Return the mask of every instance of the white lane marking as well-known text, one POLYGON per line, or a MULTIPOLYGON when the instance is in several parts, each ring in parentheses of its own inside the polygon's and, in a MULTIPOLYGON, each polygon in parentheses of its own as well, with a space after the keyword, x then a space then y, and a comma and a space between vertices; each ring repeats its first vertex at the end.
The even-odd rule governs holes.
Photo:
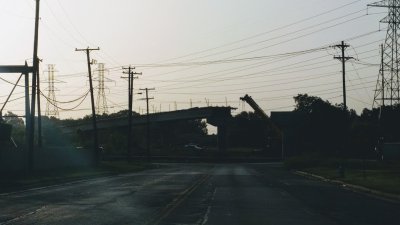
POLYGON ((202 220, 201 225, 205 225, 208 221, 210 212, 211 212, 211 206, 208 206, 207 210, 202 220))
POLYGON ((211 212, 212 203, 214 200, 217 192, 217 188, 215 188, 212 195, 210 204, 207 208, 207 210, 205 214, 205 215, 196 223, 200 225, 204 225, 208 222, 209 216, 211 212))

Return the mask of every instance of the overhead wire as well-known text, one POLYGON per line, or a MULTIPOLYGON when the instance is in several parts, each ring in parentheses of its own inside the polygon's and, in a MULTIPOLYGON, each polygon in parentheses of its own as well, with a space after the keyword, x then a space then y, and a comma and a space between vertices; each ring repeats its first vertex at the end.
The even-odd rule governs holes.
MULTIPOLYGON (((58 103, 59 104, 68 104, 76 102, 84 98, 87 98, 85 97, 89 94, 90 90, 88 90, 82 95, 81 95, 77 98, 72 100, 66 101, 51 100, 54 104, 58 103)), ((45 96, 45 94, 41 91, 40 90, 41 95, 45 96)))
MULTIPOLYGON (((195 65, 211 65, 214 63, 209 63, 214 61, 212 61, 211 59, 211 61, 195 62, 193 63, 198 63, 195 65)), ((173 65, 169 64, 169 66, 189 66, 187 65, 182 65, 185 63, 183 62, 179 65, 173 65)), ((230 63, 229 60, 230 59, 223 59, 222 61, 226 61, 221 63, 230 63)), ((153 67, 151 66, 157 67, 161 67, 163 66, 155 65, 150 65, 149 63, 149 67, 153 67)), ((215 64, 218 64, 217 60, 214 60, 215 64)), ((250 58, 256 58, 254 57, 247 57, 250 58)), ((356 1, 354 2, 358 2, 360 1, 356 1)), ((188 82, 190 81, 186 81, 184 82, 188 82)), ((239 62, 241 61, 236 61, 239 62)), ((221 82, 223 81, 222 79, 221 82)), ((220 61, 222 60, 219 60, 220 61)))
POLYGON ((285 57, 288 56, 296 56, 318 51, 324 50, 329 47, 318 47, 320 48, 315 48, 306 50, 291 52, 283 53, 272 55, 257 56, 244 58, 221 59, 219 60, 202 61, 184 62, 173 63, 163 64, 135 64, 136 67, 179 67, 183 66, 202 65, 211 65, 218 64, 231 63, 244 62, 256 60, 268 59, 272 58, 272 59, 285 57))
MULTIPOLYGON (((204 81, 204 78, 206 77, 210 79, 210 76, 206 76, 204 75, 209 75, 217 73, 222 72, 232 71, 232 69, 226 69, 224 70, 217 71, 215 72, 211 72, 204 74, 200 75, 196 75, 196 80, 205 82, 204 81)), ((237 72, 242 71, 248 69, 252 69, 256 67, 254 66, 258 64, 252 64, 251 66, 242 68, 243 67, 237 67, 238 70, 237 70, 233 72, 237 72)), ((370 35, 376 32, 375 30, 374 32, 370 32, 350 38, 351 39, 355 39, 367 36, 368 35, 370 35)), ((175 84, 168 84, 166 85, 161 86, 158 88, 162 88, 170 86, 175 86, 175 84)), ((279 59, 275 61, 272 61, 271 63, 279 61, 283 61, 286 59, 279 59)), ((218 74, 214 76, 211 76, 212 77, 219 76, 221 75, 219 74, 218 74)), ((263 64, 261 63, 257 66, 263 66, 263 64)), ((333 44, 328 44, 330 45, 334 44, 332 43, 333 44)), ((317 57, 315 58, 320 58, 318 57, 317 57)), ((265 62, 264 64, 266 65, 265 62)))
POLYGON ((89 92, 81 99, 81 101, 75 106, 70 108, 66 108, 60 107, 54 102, 45 95, 42 92, 41 94, 47 101, 49 103, 54 107, 58 109, 58 110, 67 111, 73 111, 77 109, 79 107, 80 107, 87 97, 89 92))
MULTIPOLYGON (((326 30, 346 23, 354 21, 363 17, 367 15, 361 15, 363 16, 358 16, 354 18, 352 18, 343 22, 337 23, 333 25, 311 32, 297 36, 293 38, 287 39, 267 46, 243 53, 241 53, 224 59, 229 59, 242 56, 245 55, 269 48, 277 46, 295 40, 326 30)), ((173 71, 165 73, 160 74, 152 75, 153 77, 156 76, 169 74, 179 72, 186 71, 190 69, 193 69, 193 67, 199 67, 197 66, 187 68, 173 71)), ((224 53, 226 53, 226 51, 225 52, 215 53, 200 57, 195 58, 200 59, 224 53)), ((278 37, 284 37, 288 36, 293 33, 299 33, 297 32, 292 32, 285 34, 278 37)), ((361 10, 357 12, 360 12, 365 10, 361 10)), ((344 17, 340 17, 339 19, 340 19, 344 17)), ((232 50, 227 50, 227 51, 231 51, 232 50)), ((238 50, 238 48, 235 49, 238 50)))
POLYGON ((274 32, 288 28, 293 26, 319 17, 333 12, 344 8, 359 2, 363 0, 357 0, 351 2, 329 10, 323 12, 300 20, 283 26, 266 31, 235 41, 228 43, 215 47, 195 52, 190 53, 182 56, 176 57, 161 61, 162 62, 170 61, 178 59, 187 58, 188 56, 197 55, 206 52, 211 51, 229 46, 259 37, 274 32))
MULTIPOLYGON (((285 68, 279 67, 274 70, 275 69, 263 70, 265 71, 256 72, 248 74, 236 76, 230 76, 229 79, 248 78, 252 77, 253 78, 256 76, 269 76, 267 77, 273 76, 286 74, 293 73, 302 72, 319 69, 328 67, 325 65, 321 65, 323 66, 320 66, 298 70, 293 70, 294 69, 289 67, 285 68), (274 72, 272 71, 286 71, 286 72, 274 73, 266 75, 266 73, 270 72, 274 72), (290 69, 293 71, 287 71, 285 70, 290 70, 290 69)), ((189 88, 204 87, 205 84, 213 84, 217 82, 222 82, 227 80, 225 79, 226 80, 222 80, 216 81, 217 80, 209 81, 204 81, 203 84, 197 84, 193 85, 185 86, 185 88, 189 88)), ((168 90, 172 90, 181 89, 181 87, 171 88, 164 89, 165 85, 164 87, 158 87, 159 89, 168 90)), ((334 66, 337 64, 332 63, 328 65, 330 66, 334 66)), ((329 60, 323 61, 323 63, 331 61, 331 59, 329 60)), ((369 52, 370 51, 366 51, 365 53, 369 52)))

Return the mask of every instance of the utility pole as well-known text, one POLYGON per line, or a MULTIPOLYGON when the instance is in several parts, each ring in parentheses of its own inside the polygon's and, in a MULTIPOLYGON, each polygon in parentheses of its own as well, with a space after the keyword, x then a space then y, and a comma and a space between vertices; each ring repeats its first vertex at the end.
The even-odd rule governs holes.
POLYGON ((41 94, 40 85, 40 75, 39 70, 40 72, 40 62, 43 61, 39 59, 38 63, 37 67, 38 65, 37 72, 38 70, 37 77, 37 98, 38 116, 38 146, 41 147, 42 147, 42 126, 41 104, 40 98, 41 94))
POLYGON ((39 60, 38 57, 38 42, 39 22, 40 4, 40 0, 36 0, 35 21, 34 38, 33 61, 32 83, 31 106, 30 120, 29 131, 28 154, 28 170, 32 172, 34 165, 34 143, 35 123, 35 112, 36 96, 36 92, 38 69, 39 60))
POLYGON ((94 164, 97 166, 99 164, 100 158, 98 138, 96 115, 93 89, 92 76, 91 71, 91 67, 90 52, 96 50, 100 50, 100 48, 91 48, 87 47, 86 49, 77 49, 76 47, 75 51, 82 51, 86 52, 89 77, 90 93, 91 98, 91 102, 92 118, 93 126, 94 150, 93 148, 94 154, 94 164))
POLYGON ((209 107, 210 105, 209 99, 205 98, 206 106, 209 107))
MULTIPOLYGON (((385 90, 384 86, 385 88, 384 69, 384 47, 382 43, 381 46, 381 72, 380 70, 382 78, 381 80, 381 84, 382 90, 381 88, 382 100, 382 105, 384 108, 385 104, 385 90)), ((378 82, 379 84, 379 81, 378 82)))
POLYGON ((347 57, 345 56, 345 52, 346 48, 350 47, 350 45, 344 43, 344 41, 342 41, 341 44, 340 44, 333 46, 333 47, 341 49, 342 56, 334 56, 334 59, 337 59, 342 62, 342 73, 343 91, 343 97, 344 111, 348 110, 347 109, 346 96, 346 70, 345 65, 347 60, 354 59, 353 57, 347 57))
MULTIPOLYGON (((346 96, 346 69, 345 65, 347 60, 353 59, 353 57, 346 57, 345 54, 345 50, 351 45, 345 44, 343 40, 340 45, 339 44, 332 47, 339 48, 341 51, 342 55, 340 56, 334 56, 334 59, 337 59, 342 62, 342 72, 343 92, 343 103, 344 121, 344 125, 343 130, 344 128, 343 135, 344 135, 343 140, 343 150, 342 157, 344 157, 345 147, 346 149, 347 143, 347 125, 346 127, 347 122, 347 118, 346 113, 347 109, 346 96)), ((341 162, 338 169, 339 174, 340 178, 345 176, 345 170, 344 166, 341 162)))
MULTIPOLYGON (((25 141, 26 153, 24 153, 24 162, 26 166, 25 168, 27 173, 29 173, 30 165, 29 161, 30 159, 30 154, 33 150, 33 146, 30 145, 31 125, 32 125, 31 121, 31 117, 29 91, 29 73, 25 73, 24 75, 25 81, 25 127, 25 135, 26 133, 25 141)), ((25 60, 25 65, 27 68, 27 63, 25 60)), ((33 69, 32 72, 33 74, 33 69)))
POLYGON ((153 97, 149 98, 148 93, 149 91, 154 90, 156 89, 154 88, 146 88, 142 89, 138 89, 144 91, 145 91, 146 95, 145 99, 141 99, 144 100, 146 100, 146 107, 147 111, 146 122, 146 134, 147 138, 146 143, 147 157, 149 161, 151 159, 150 144, 150 130, 149 105, 149 100, 151 100, 155 98, 153 97))
MULTIPOLYGON (((125 70, 129 70, 122 73, 127 74, 128 74, 128 138, 128 148, 127 155, 128 161, 131 161, 132 153, 132 123, 133 105, 133 80, 138 78, 139 77, 134 75, 141 75, 143 74, 131 71, 135 69, 135 67, 128 66, 130 67, 127 68, 122 68, 125 70)), ((122 77, 125 78, 127 77, 122 77)))

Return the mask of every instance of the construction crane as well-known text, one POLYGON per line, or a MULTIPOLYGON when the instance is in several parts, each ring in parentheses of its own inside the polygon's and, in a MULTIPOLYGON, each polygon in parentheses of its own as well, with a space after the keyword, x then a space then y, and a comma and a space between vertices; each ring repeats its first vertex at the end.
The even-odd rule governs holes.
POLYGON ((254 101, 252 97, 247 94, 245 96, 240 98, 240 100, 247 102, 254 110, 257 115, 264 119, 268 120, 270 118, 267 115, 258 104, 254 101))
POLYGON ((240 98, 240 100, 247 102, 254 110, 255 114, 259 116, 265 123, 267 128, 267 136, 268 142, 267 146, 271 146, 271 139, 280 140, 281 140, 282 136, 282 131, 274 124, 272 122, 270 118, 260 106, 256 103, 252 97, 247 94, 245 96, 240 98))

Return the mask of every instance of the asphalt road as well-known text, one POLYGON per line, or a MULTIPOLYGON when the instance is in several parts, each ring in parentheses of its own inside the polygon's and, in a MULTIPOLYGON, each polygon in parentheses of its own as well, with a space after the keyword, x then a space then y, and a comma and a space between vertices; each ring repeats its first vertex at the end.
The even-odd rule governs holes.
POLYGON ((193 224, 234 225, 238 224, 249 225, 255 224, 260 225, 264 224, 279 225, 283 224, 310 225, 328 225, 332 224, 355 225, 368 224, 385 225, 400 225, 400 204, 353 192, 343 187, 301 177, 286 171, 278 163, 263 164, 169 164, 161 169, 151 170, 133 174, 99 178, 11 193, 0 194, 0 225, 7 224, 125 224, 141 225, 153 224, 186 225, 193 224))

